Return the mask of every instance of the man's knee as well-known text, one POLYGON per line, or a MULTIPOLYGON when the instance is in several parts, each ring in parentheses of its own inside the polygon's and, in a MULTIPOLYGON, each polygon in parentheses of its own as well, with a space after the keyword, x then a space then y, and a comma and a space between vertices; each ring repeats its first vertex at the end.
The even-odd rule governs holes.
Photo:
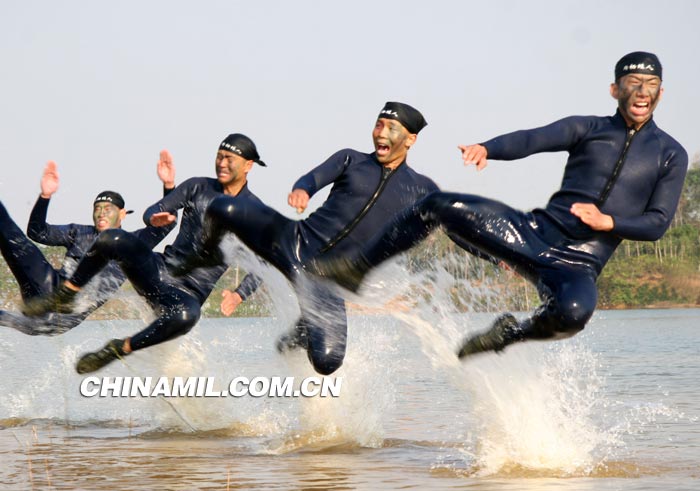
POLYGON ((207 209, 206 213, 208 219, 213 221, 218 224, 222 221, 233 218, 235 216, 236 210, 235 200, 228 196, 219 196, 211 202, 207 209))
POLYGON ((433 192, 421 200, 418 204, 419 212, 425 216, 430 216, 443 226, 449 229, 464 230, 481 225, 484 216, 491 214, 499 214, 503 211, 495 205, 498 204, 475 195, 455 193, 433 192))
POLYGON ((185 334, 191 330, 201 317, 201 306, 194 300, 188 300, 173 307, 173 312, 170 317, 169 321, 173 335, 177 336, 185 334))
POLYGON ((558 303, 558 321, 556 325, 557 337, 567 337, 572 336, 583 330, 595 311, 596 303, 595 298, 577 298, 558 303))
POLYGON ((111 251, 119 244, 124 242, 129 233, 121 229, 107 229, 99 234, 94 243, 93 248, 97 248, 102 251, 111 251))
POLYGON ((423 198, 415 205, 421 214, 430 214, 439 217, 447 211, 451 209, 457 203, 463 201, 461 198, 467 197, 469 195, 461 195, 454 193, 447 193, 438 191, 434 191, 423 198))
POLYGON ((521 339, 534 339, 547 340, 563 339, 573 336, 584 329, 594 312, 596 299, 587 297, 577 298, 572 298, 556 301, 551 298, 538 308, 532 317, 522 322, 517 333, 521 339))
POLYGON ((344 360, 346 350, 347 328, 345 322, 321 327, 313 325, 307 325, 308 346, 307 349, 309 359, 318 374, 329 375, 337 370, 342 364, 344 360))
POLYGON ((328 353, 308 347, 308 357, 316 372, 322 375, 329 375, 333 373, 341 367, 344 360, 344 356, 345 354, 344 349, 341 351, 332 351, 328 353))

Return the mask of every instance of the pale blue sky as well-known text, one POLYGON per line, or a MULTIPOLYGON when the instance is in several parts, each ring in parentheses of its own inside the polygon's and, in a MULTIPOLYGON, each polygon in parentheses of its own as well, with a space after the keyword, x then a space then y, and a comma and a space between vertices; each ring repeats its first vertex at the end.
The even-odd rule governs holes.
POLYGON ((566 154, 543 155, 512 163, 493 162, 483 173, 463 168, 456 144, 478 142, 508 131, 538 126, 572 114, 613 114, 616 102, 607 94, 616 60, 628 51, 643 50, 657 52, 664 67, 665 95, 656 113, 657 124, 681 142, 693 157, 700 149, 700 137, 694 115, 699 113, 700 1, 600 1, 596 0, 480 1, 200 1, 5 1, 0 8, 0 167, 0 198, 23 229, 38 192, 40 175, 47 159, 58 161, 62 185, 49 210, 50 223, 91 223, 91 199, 104 188, 119 191, 137 212, 125 221, 126 230, 141 227, 140 213, 161 195, 154 168, 160 149, 167 148, 174 154, 179 182, 190 176, 213 176, 214 157, 219 141, 230 132, 242 132, 253 138, 269 168, 255 168, 250 176, 250 188, 270 205, 293 217, 285 199, 295 179, 345 146, 372 152, 371 130, 379 110, 387 99, 406 102, 421 110, 428 121, 408 159, 417 170, 431 176, 444 189, 486 195, 525 209, 544 205, 560 181, 566 154))

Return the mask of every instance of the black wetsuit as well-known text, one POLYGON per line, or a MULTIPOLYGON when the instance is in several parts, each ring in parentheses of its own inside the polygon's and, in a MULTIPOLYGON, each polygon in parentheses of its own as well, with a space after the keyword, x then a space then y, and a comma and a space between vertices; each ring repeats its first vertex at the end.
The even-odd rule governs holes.
POLYGON ((497 137, 484 143, 489 160, 513 160, 541 152, 568 151, 569 155, 560 190, 553 194, 545 208, 526 213, 514 209, 502 203, 477 196, 452 193, 434 193, 403 213, 364 251, 364 265, 367 269, 395 254, 406 250, 440 226, 460 245, 475 248, 485 254, 505 262, 536 285, 543 302, 532 317, 522 322, 514 335, 521 339, 541 339, 570 336, 583 329, 594 311, 597 301, 596 278, 622 239, 655 240, 661 237, 670 225, 680 197, 687 168, 687 155, 682 146, 650 121, 637 131, 628 128, 621 114, 610 117, 577 116, 566 118, 541 128, 519 131, 497 137), (614 227, 611 232, 595 232, 569 211, 572 203, 595 203, 602 212, 613 217, 614 227))
MULTIPOLYGON (((155 253, 139 237, 117 229, 107 230, 101 234, 81 261, 70 280, 76 286, 82 287, 111 261, 118 263, 138 293, 146 299, 159 317, 142 331, 132 337, 130 343, 133 351, 163 342, 186 333, 195 325, 200 316, 201 307, 228 266, 220 259, 217 264, 197 268, 182 276, 173 274, 189 256, 202 253, 197 248, 202 232, 202 223, 206 209, 211 202, 223 193, 223 187, 213 178, 191 178, 182 183, 160 201, 148 208, 144 214, 144 221, 150 224, 150 217, 155 213, 166 211, 176 215, 178 209, 183 209, 182 219, 179 232, 173 244, 166 247, 163 253, 155 253)), ((235 291, 244 299, 258 287, 259 279, 249 273, 235 291)), ((252 203, 261 203, 245 185, 238 195, 252 203)))
POLYGON ((328 375, 341 366, 345 354, 347 327, 344 301, 318 283, 299 281, 302 264, 315 257, 355 252, 397 213, 438 188, 430 179, 416 172, 404 163, 392 171, 382 166, 374 155, 346 149, 338 152, 296 182, 292 189, 303 189, 311 196, 326 185, 333 184, 327 200, 305 220, 297 221, 287 218, 264 204, 239 197, 222 196, 212 203, 207 213, 210 223, 206 230, 207 248, 215 247, 224 231, 234 232, 250 249, 276 267, 293 283, 300 301, 301 316, 296 327, 305 334, 309 358, 317 372, 328 375))
MULTIPOLYGON (((81 258, 90 247, 99 233, 94 226, 74 224, 62 225, 51 225, 46 222, 47 212, 50 199, 39 197, 31 213, 26 236, 10 217, 4 206, 0 202, 0 249, 10 269, 17 280, 23 300, 50 294, 64 280, 72 274, 81 258), (62 265, 59 270, 54 269, 34 243, 28 239, 50 246, 61 246, 67 249, 62 265)), ((14 328, 28 335, 55 335, 63 333, 79 324, 106 301, 127 279, 116 263, 110 263, 99 275, 92 280, 77 300, 80 310, 74 314, 49 313, 41 317, 28 317, 16 312, 0 311, 0 325, 14 328), (89 304, 83 304, 89 298, 89 304)), ((133 233, 150 248, 155 247, 175 226, 165 227, 146 227, 133 233)))

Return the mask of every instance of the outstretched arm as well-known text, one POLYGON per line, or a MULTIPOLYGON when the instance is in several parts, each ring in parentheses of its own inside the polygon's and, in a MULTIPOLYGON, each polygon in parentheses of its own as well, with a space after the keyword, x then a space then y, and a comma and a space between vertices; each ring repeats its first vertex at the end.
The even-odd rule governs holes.
POLYGON ((324 162, 297 180, 293 187, 292 191, 288 196, 288 204, 296 209, 298 213, 302 213, 306 208, 310 198, 319 190, 335 181, 345 170, 351 159, 351 155, 349 150, 341 150, 333 155, 324 162))
POLYGON ((583 116, 572 116, 557 121, 545 126, 537 128, 517 131, 501 135, 482 143, 491 160, 517 160, 540 152, 550 152, 567 151, 577 144, 589 131, 593 122, 591 118, 583 116))
POLYGON ((80 227, 73 225, 49 225, 46 220, 49 202, 52 195, 58 190, 59 184, 59 176, 56 163, 50 160, 45 166, 40 183, 41 193, 31 212, 27 228, 27 235, 30 239, 45 245, 62 246, 68 247, 72 244, 74 239, 75 227, 80 227))

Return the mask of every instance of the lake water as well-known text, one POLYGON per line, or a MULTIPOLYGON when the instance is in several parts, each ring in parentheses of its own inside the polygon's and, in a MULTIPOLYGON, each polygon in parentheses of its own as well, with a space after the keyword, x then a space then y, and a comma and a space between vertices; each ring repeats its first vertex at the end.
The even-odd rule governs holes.
MULTIPOLYGON (((3 369, 0 396, 0 489, 185 489, 352 489, 601 490, 700 489, 700 310, 604 311, 596 313, 586 330, 571 340, 549 343, 526 343, 461 363, 452 354, 463 334, 483 329, 493 314, 352 316, 349 327, 350 342, 346 363, 336 375, 343 378, 340 398, 274 398, 249 396, 238 398, 145 398, 83 397, 78 393, 82 378, 72 368, 78 355, 112 338, 130 335, 142 324, 136 321, 88 322, 64 335, 51 338, 25 336, 4 327, 0 331, 0 362, 3 369)), ((221 386, 237 376, 308 376, 313 375, 303 354, 278 355, 272 346, 286 324, 273 318, 204 320, 185 337, 130 356, 98 372, 99 376, 212 376, 221 386)))

